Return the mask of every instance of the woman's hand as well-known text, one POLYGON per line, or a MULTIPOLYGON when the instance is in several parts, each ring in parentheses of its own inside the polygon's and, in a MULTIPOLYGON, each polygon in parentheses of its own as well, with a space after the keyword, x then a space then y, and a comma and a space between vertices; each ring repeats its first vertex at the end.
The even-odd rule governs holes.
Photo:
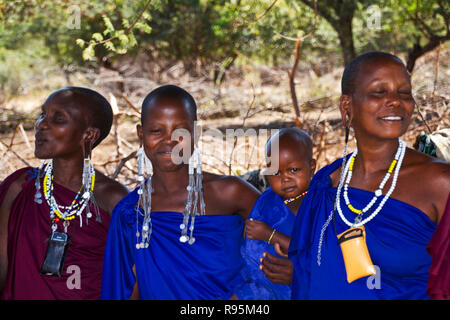
POLYGON ((248 239, 257 240, 267 241, 272 233, 273 229, 263 222, 258 220, 254 220, 250 218, 250 219, 246 220, 245 223, 245 229, 246 235, 248 239))

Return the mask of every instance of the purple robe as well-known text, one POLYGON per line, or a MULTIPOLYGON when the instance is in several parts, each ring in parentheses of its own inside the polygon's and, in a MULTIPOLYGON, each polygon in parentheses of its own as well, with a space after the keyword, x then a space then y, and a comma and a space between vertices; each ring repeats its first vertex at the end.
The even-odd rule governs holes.
POLYGON ((432 299, 439 300, 450 300, 450 196, 449 196, 443 216, 435 232, 428 245, 427 250, 433 259, 429 271, 429 278, 428 282, 427 293, 432 299))
MULTIPOLYGON (((47 244, 51 231, 49 206, 43 197, 43 204, 38 204, 34 201, 35 189, 35 176, 36 170, 31 168, 23 168, 10 175, 0 186, 0 203, 2 202, 11 184, 26 171, 26 182, 22 184, 22 189, 14 201, 11 208, 8 225, 8 268, 6 281, 0 299, 38 300, 57 299, 63 300, 70 299, 100 299, 103 258, 110 218, 109 214, 101 209, 99 211, 101 221, 96 221, 95 209, 91 206, 92 217, 86 224, 86 214, 83 212, 83 224, 81 228, 79 218, 72 220, 68 229, 68 233, 72 240, 67 252, 61 277, 39 274, 46 254, 47 244)), ((54 183, 54 196, 58 204, 66 206, 70 205, 76 194, 62 186, 54 183)))

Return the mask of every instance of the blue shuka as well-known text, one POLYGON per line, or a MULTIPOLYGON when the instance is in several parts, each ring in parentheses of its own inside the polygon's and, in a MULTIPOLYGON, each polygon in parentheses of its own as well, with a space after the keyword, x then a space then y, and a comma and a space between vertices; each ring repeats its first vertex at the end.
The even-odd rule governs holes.
MULTIPOLYGON (((332 220, 324 234, 321 252, 321 265, 317 263, 318 248, 321 231, 333 208, 336 189, 332 187, 329 175, 341 166, 342 158, 321 169, 314 177, 307 194, 297 215, 289 249, 289 256, 294 266, 294 277, 292 285, 292 299, 427 299, 426 290, 431 259, 425 249, 436 228, 436 224, 432 222, 426 214, 414 207, 403 202, 390 198, 379 213, 372 220, 365 224, 367 247, 378 274, 356 280, 350 284, 347 282, 344 262, 341 250, 338 244, 332 220)), ((362 208, 374 197, 372 192, 349 187, 348 191, 353 207, 362 208)), ((341 233, 349 228, 342 220, 336 209, 335 218, 337 233, 341 233)), ((354 221, 355 215, 343 203, 341 199, 342 210, 347 220, 354 221)), ((373 205, 376 209, 380 199, 373 205)))
MULTIPOLYGON (((263 252, 268 252, 273 255, 278 256, 275 251, 273 246, 264 241, 247 239, 247 237, 241 247, 241 252, 245 262, 245 266, 241 272, 244 278, 244 282, 237 291, 237 297, 241 300, 283 300, 290 299, 291 291, 290 286, 286 285, 277 284, 270 282, 259 267, 260 263, 259 259, 262 257, 263 252)), ((283 199, 278 195, 269 187, 258 199, 250 213, 249 218, 262 221, 286 235, 290 236, 294 224, 295 216, 291 211, 284 203, 283 199)))
MULTIPOLYGON (((242 280, 240 273, 243 262, 239 249, 242 241, 243 221, 239 215, 208 215, 196 217, 194 235, 196 239, 195 243, 191 245, 179 241, 181 231, 179 227, 183 219, 182 213, 176 212, 151 212, 152 232, 148 248, 142 249, 136 249, 136 205, 138 201, 137 188, 119 202, 113 212, 105 252, 101 299, 128 299, 131 294, 135 280, 132 269, 135 264, 140 299, 191 300, 229 299, 235 292, 235 288, 242 280)), ((142 230, 142 217, 140 214, 138 229, 142 230)))

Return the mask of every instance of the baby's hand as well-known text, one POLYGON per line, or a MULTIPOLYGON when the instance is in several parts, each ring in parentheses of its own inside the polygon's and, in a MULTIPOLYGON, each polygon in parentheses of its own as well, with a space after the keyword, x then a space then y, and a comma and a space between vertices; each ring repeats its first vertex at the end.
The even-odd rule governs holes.
POLYGON ((250 218, 250 219, 246 220, 245 225, 245 227, 247 238, 254 240, 260 240, 267 241, 272 233, 273 229, 263 222, 258 220, 254 220, 250 218))

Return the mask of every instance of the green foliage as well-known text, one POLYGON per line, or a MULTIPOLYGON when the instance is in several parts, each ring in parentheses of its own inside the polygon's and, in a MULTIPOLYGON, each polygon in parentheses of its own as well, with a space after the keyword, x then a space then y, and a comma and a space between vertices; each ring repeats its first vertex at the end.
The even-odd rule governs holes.
MULTIPOLYGON (((273 64, 290 67, 296 42, 285 39, 285 37, 295 38, 299 31, 305 34, 313 30, 315 18, 312 0, 279 0, 268 10, 275 0, 151 0, 124 1, 120 0, 30 0, 26 1, 0 0, 0 42, 2 65, 1 83, 5 83, 8 68, 6 60, 15 61, 14 55, 32 57, 22 54, 29 51, 31 41, 35 45, 34 50, 41 56, 46 55, 61 66, 73 65, 98 66, 121 55, 143 53, 150 55, 154 59, 183 61, 187 70, 199 62, 208 69, 224 70, 237 61, 252 60, 267 64, 273 64)), ((406 55, 418 44, 425 46, 432 36, 442 37, 448 34, 449 8, 448 1, 402 0, 381 0, 377 1, 361 0, 318 0, 319 9, 315 33, 301 45, 301 62, 320 68, 328 64, 341 65, 344 60, 335 58, 341 56, 342 34, 339 23, 343 13, 348 14, 352 23, 354 48, 357 53, 369 50, 385 50, 406 55), (380 10, 380 27, 369 28, 368 23, 373 17, 373 5, 380 10)))

